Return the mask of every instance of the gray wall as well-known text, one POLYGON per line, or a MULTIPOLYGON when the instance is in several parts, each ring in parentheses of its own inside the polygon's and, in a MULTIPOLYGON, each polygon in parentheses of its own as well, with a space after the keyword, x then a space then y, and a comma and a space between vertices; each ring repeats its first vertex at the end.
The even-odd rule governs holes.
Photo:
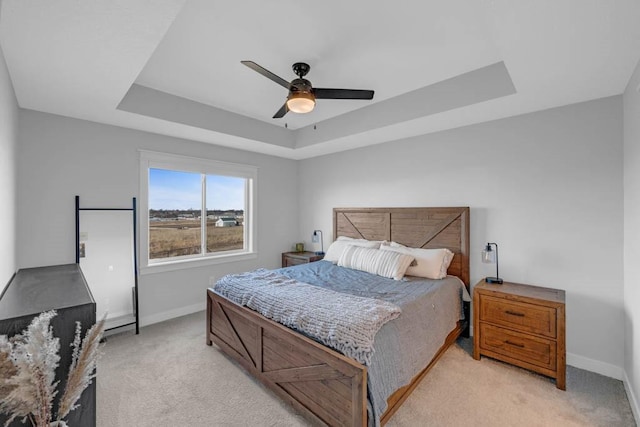
POLYGON ((624 226, 624 294, 625 338, 625 382, 636 420, 640 421, 640 309, 640 243, 640 92, 640 63, 630 80, 623 97, 624 101, 624 213, 625 217, 624 226))
POLYGON ((0 292, 9 281, 16 269, 16 238, 16 176, 17 172, 16 163, 16 155, 18 123, 18 107, 12 84, 9 75, 2 50, 0 47, 0 198, 3 202, 0 212, 0 292))
POLYGON ((139 197, 139 162, 138 149, 142 149, 258 166, 258 259, 144 275, 140 276, 140 306, 141 324, 147 324, 205 308, 205 290, 209 285, 211 278, 261 267, 279 268, 281 251, 289 250, 298 237, 297 165, 295 161, 163 136, 22 109, 20 119, 18 159, 18 262, 20 267, 40 266, 75 262, 74 196, 79 194, 82 207, 129 207, 133 196, 139 197))
POLYGON ((623 283, 622 96, 618 96, 544 111, 306 160, 300 161, 300 232, 309 246, 313 228, 325 230, 325 249, 331 238, 331 213, 333 207, 420 206, 471 206, 471 271, 472 283, 495 273, 495 265, 481 264, 480 253, 486 241, 498 242, 500 250, 500 275, 506 280, 564 289, 567 294, 567 343, 569 363, 621 379, 623 362, 623 283))

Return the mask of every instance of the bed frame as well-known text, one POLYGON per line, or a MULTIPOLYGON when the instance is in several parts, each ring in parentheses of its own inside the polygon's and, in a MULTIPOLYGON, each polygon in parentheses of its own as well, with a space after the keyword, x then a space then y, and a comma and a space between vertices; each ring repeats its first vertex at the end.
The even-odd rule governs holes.
MULTIPOLYGON (((219 348, 281 398, 315 424, 367 426, 367 367, 245 307, 240 306, 209 290, 207 294, 207 316, 206 345, 218 344, 219 348)), ((427 248, 449 248, 455 255, 447 273, 460 277, 469 290, 469 207, 454 207, 450 208, 337 208, 333 210, 333 237, 344 236, 374 240, 392 240, 407 246, 427 248)), ((436 355, 408 385, 397 390, 388 400, 388 408, 381 418, 382 425, 387 422, 444 352, 456 340, 468 323, 459 322, 449 334, 436 355)), ((469 320, 468 305, 464 317, 469 320)))

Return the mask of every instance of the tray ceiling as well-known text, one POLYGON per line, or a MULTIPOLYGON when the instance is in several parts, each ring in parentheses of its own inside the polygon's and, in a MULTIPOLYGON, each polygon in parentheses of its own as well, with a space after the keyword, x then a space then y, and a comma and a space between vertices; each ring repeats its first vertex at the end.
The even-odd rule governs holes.
POLYGON ((20 107, 291 158, 304 158, 622 93, 640 56, 640 3, 636 1, 586 2, 582 0, 519 2, 505 0, 368 2, 363 0, 311 2, 278 1, 145 0, 82 2, 72 0, 44 1, 3 0, 0 12, 0 40, 20 107), (240 60, 252 60, 289 81, 295 77, 290 65, 301 60, 312 65, 307 77, 315 86, 376 90, 373 101, 319 100, 313 113, 301 115, 290 113, 280 120, 271 118, 286 98, 287 90, 240 64, 240 60))

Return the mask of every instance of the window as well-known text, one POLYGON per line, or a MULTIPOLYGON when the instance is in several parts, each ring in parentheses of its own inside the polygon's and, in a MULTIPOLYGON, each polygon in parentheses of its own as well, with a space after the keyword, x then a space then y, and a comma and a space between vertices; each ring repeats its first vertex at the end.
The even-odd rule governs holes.
POLYGON ((255 214, 255 189, 257 177, 257 168, 248 166, 160 153, 141 151, 140 179, 141 245, 142 272, 166 270, 191 266, 195 263, 212 263, 254 257, 255 226, 252 221, 255 214))

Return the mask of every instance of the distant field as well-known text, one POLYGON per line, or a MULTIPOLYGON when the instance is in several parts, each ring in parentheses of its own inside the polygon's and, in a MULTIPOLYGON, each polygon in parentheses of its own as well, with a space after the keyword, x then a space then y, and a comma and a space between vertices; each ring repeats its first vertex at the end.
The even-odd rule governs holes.
MULTIPOLYGON (((200 253, 201 246, 200 241, 201 229, 199 220, 178 220, 174 221, 150 221, 149 248, 149 258, 154 259, 196 254, 200 253)), ((207 252, 234 250, 243 248, 243 226, 223 227, 215 227, 215 220, 207 221, 207 252)))

